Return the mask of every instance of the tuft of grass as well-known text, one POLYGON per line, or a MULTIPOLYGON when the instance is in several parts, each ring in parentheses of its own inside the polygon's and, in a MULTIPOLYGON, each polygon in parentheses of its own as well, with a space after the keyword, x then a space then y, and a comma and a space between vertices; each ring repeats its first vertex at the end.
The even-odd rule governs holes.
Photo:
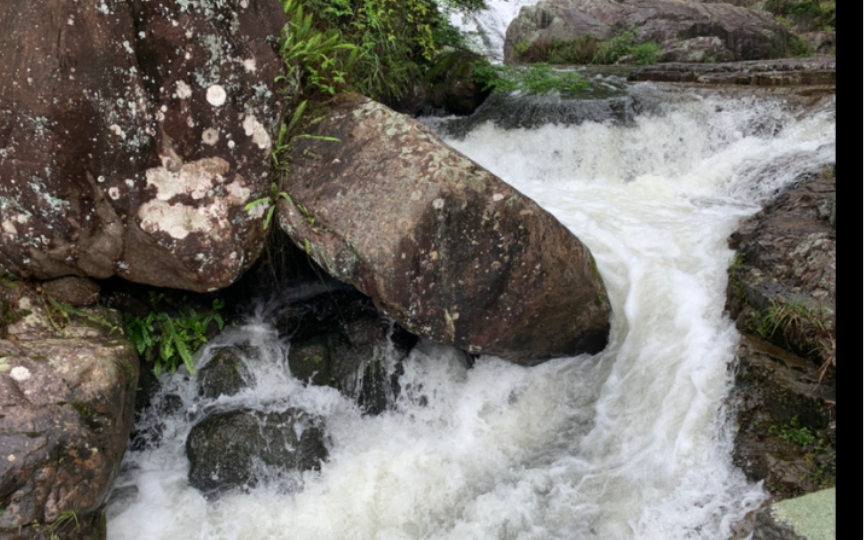
POLYGON ((551 64, 595 64, 608 65, 613 64, 626 57, 633 57, 636 63, 640 65, 650 65, 656 63, 660 56, 662 49, 659 44, 652 42, 636 43, 637 39, 635 31, 629 30, 620 33, 610 40, 603 41, 593 36, 583 36, 575 40, 556 40, 532 43, 524 42, 518 44, 513 48, 521 62, 547 62, 551 64))

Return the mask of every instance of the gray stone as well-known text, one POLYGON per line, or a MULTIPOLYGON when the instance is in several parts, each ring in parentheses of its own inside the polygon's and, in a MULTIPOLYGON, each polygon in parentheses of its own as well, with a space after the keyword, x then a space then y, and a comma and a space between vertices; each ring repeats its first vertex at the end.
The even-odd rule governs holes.
POLYGON ((634 31, 636 44, 651 42, 658 43, 666 52, 682 48, 680 41, 698 38, 718 38, 726 52, 703 56, 704 61, 725 59, 736 60, 748 60, 789 56, 790 32, 769 13, 724 3, 702 3, 683 0, 544 0, 533 6, 523 7, 507 29, 504 52, 506 62, 519 62, 526 50, 535 50, 529 55, 532 61, 544 61, 542 50, 544 46, 557 42, 577 42, 581 40, 610 41, 624 31, 634 31))
POLYGON ((833 540, 837 539, 836 530, 836 489, 832 488, 775 503, 760 511, 756 518, 756 528, 753 536, 753 540, 833 540))
POLYGON ((0 539, 48 538, 52 532, 63 538, 86 540, 104 537, 105 527, 102 509, 119 471, 133 422, 135 391, 139 370, 138 355, 118 329, 108 328, 120 324, 117 314, 103 308, 83 308, 76 314, 49 310, 40 294, 29 286, 19 283, 12 287, 0 284, 0 296, 9 299, 8 339, 0 339, 0 437, 0 539), (69 512, 74 512, 81 527, 76 527, 69 512))
POLYGON ((281 228, 332 276, 350 283, 373 300, 375 306, 410 332, 476 354, 497 355, 530 365, 551 357, 600 352, 607 344, 611 308, 600 276, 589 250, 562 224, 528 198, 445 144, 428 128, 373 101, 357 96, 342 96, 312 134, 338 137, 339 143, 299 141, 292 154, 292 173, 283 187, 294 201, 281 200, 278 214, 281 228))

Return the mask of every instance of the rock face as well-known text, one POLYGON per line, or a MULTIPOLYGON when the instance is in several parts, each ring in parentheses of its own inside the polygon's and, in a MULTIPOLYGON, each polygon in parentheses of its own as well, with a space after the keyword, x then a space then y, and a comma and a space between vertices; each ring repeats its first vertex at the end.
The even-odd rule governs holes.
POLYGON ((835 231, 836 179, 832 171, 826 171, 777 198, 757 215, 743 223, 730 239, 730 244, 738 253, 729 273, 727 307, 744 337, 737 353, 739 361, 731 398, 738 424, 732 461, 753 481, 762 481, 775 499, 782 499, 834 485, 836 472, 835 383, 836 235, 835 231))
POLYGON ((0 405, 3 413, 0 417, 0 497, 0 539, 56 538, 89 540, 104 537, 105 528, 102 509, 119 471, 133 421, 135 392, 139 370, 137 352, 118 332, 112 333, 105 325, 119 324, 115 313, 103 308, 88 308, 71 312, 46 308, 45 297, 22 283, 0 282, 0 298, 5 297, 6 307, 0 317, 6 319, 7 336, 0 340, 0 405))
POLYGON ((491 93, 491 89, 484 89, 482 84, 473 81, 475 65, 484 59, 479 55, 465 50, 455 50, 442 56, 428 73, 426 79, 430 89, 430 95, 429 100, 432 107, 444 111, 449 114, 466 115, 473 113, 491 93))
POLYGON ((269 476, 317 468, 328 455, 320 422, 301 410, 289 409, 282 412, 265 412, 247 409, 212 414, 193 427, 186 442, 186 450, 191 464, 189 479, 191 485, 212 496, 228 489, 253 485, 269 476))
MULTIPOLYGON (((608 41, 628 30, 635 32, 635 43, 655 42, 673 59, 690 61, 747 60, 788 56, 790 34, 770 13, 722 3, 701 3, 682 0, 545 0, 533 6, 525 6, 507 29, 505 44, 505 62, 515 62, 530 49, 558 42, 577 42, 581 39, 608 41)), ((543 58, 532 57, 533 62, 543 58)))
POLYGON ((263 240, 259 215, 246 213, 243 206, 266 193, 269 186, 270 153, 280 106, 272 84, 281 67, 270 38, 278 36, 286 19, 277 0, 246 0, 239 2, 82 0, 77 2, 8 0, 0 4, 0 50, 15 52, 0 59, 0 268, 19 276, 46 279, 75 274, 103 279, 115 275, 135 282, 199 291, 210 290, 230 285, 259 254, 263 240))
POLYGON ((316 128, 314 134, 337 137, 341 143, 302 141, 294 147, 289 183, 283 187, 294 201, 280 201, 279 219, 282 229, 332 276, 350 283, 372 299, 378 309, 392 317, 409 332, 474 353, 500 355, 528 365, 553 356, 595 353, 605 348, 608 338, 610 307, 602 281, 588 249, 554 218, 529 199, 445 144, 424 125, 362 97, 344 96, 316 128))

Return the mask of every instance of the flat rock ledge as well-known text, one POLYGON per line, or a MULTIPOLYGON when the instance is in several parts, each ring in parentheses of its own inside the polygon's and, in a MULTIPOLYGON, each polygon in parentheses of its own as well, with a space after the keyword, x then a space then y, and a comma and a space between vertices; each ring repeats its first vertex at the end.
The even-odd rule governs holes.
POLYGON ((629 75, 628 80, 635 81, 679 82, 712 85, 792 86, 809 85, 836 85, 836 58, 831 55, 809 58, 803 58, 730 62, 713 64, 695 63, 664 63, 637 69, 629 75))

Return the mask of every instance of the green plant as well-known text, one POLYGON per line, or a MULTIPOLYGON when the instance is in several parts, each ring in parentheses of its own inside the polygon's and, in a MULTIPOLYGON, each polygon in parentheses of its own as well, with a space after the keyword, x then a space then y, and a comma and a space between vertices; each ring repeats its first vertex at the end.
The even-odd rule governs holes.
POLYGON ((536 64, 524 67, 517 67, 494 65, 487 62, 477 62, 474 67, 473 80, 487 89, 493 88, 493 92, 500 93, 522 92, 540 94, 546 94, 553 91, 575 94, 588 88, 590 84, 577 72, 556 70, 545 64, 536 64))
MULTIPOLYGON (((221 300, 214 300, 210 311, 198 313, 188 308, 177 316, 172 316, 163 311, 151 311, 147 317, 125 317, 125 323, 129 339, 138 352, 154 364, 154 372, 157 376, 166 371, 176 371, 182 361, 190 373, 195 373, 192 355, 207 342, 206 333, 211 323, 215 323, 220 331, 224 326, 224 321, 219 311, 225 306, 221 300)), ((157 306, 163 299, 163 295, 153 295, 150 301, 157 306)))
POLYGON ((788 426, 780 428, 776 426, 770 426, 768 434, 776 435, 783 440, 792 442, 800 446, 807 446, 811 444, 816 440, 814 434, 806 427, 800 427, 798 416, 793 416, 788 426))
POLYGON ((652 65, 656 63, 662 53, 662 49, 657 43, 651 42, 647 42, 642 44, 635 46, 630 49, 630 54, 635 57, 636 63, 639 65, 652 65))
POLYGON ((266 214, 264 225, 265 230, 269 229, 275 212, 277 203, 280 198, 288 201, 293 204, 293 200, 291 198, 286 192, 280 191, 277 183, 273 182, 271 185, 271 192, 270 196, 259 199, 249 203, 244 207, 247 212, 260 205, 269 205, 266 214))

